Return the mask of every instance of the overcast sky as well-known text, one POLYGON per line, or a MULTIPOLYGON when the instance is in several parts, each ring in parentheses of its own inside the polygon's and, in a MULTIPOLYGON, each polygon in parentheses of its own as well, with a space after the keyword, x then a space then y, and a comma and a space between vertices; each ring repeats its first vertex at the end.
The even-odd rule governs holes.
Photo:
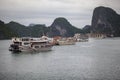
POLYGON ((7 23, 11 21, 15 21, 25 25, 29 25, 30 23, 41 24, 46 24, 47 26, 51 25, 55 18, 60 17, 64 17, 73 25, 79 28, 81 28, 88 24, 90 25, 91 24, 92 14, 95 7, 102 6, 110 7, 116 11, 116 12, 120 14, 120 0, 0 0, 0 20, 1 20, 7 23))

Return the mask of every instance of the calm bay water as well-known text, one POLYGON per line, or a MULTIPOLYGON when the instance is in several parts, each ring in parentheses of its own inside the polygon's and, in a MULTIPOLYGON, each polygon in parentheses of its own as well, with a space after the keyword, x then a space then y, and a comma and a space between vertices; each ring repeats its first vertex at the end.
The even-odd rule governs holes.
POLYGON ((91 40, 88 42, 80 42, 75 44, 77 45, 61 46, 54 46, 50 52, 29 53, 17 53, 17 54, 9 52, 8 49, 8 48, 10 44, 10 40, 1 40, 0 43, 0 80, 120 80, 120 38, 112 38, 110 39, 95 40, 91 40))

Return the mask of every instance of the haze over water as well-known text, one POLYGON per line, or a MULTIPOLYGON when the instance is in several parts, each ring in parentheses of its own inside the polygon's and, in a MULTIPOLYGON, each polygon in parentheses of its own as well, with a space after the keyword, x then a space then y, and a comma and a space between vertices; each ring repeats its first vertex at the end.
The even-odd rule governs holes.
POLYGON ((54 46, 50 52, 28 53, 12 53, 8 51, 9 46, 11 41, 9 40, 1 40, 0 43, 0 80, 119 80, 120 78, 120 38, 109 38, 111 39, 107 39, 97 40, 93 39, 88 42, 82 42, 76 43, 76 45, 56 46, 54 46))

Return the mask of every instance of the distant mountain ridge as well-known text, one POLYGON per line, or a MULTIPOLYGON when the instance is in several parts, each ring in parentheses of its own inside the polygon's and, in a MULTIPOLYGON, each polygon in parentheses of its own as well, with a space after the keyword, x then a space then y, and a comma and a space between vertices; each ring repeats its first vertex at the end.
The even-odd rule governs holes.
MULTIPOLYGON (((15 34, 16 35, 11 35, 11 37, 8 36, 8 35, 0 35, 1 37, 0 38, 1 39, 5 39, 13 37, 41 37, 42 35, 46 35, 50 37, 58 36, 67 37, 73 36, 75 33, 79 33, 83 31, 82 30, 75 27, 70 24, 67 20, 68 19, 63 18, 59 17, 61 18, 56 18, 52 24, 51 26, 47 27, 46 25, 40 24, 33 24, 29 26, 25 26, 16 22, 12 21, 6 24, 0 25, 0 26, 4 27, 5 25, 8 29, 9 27, 9 31, 5 33, 10 33, 8 32, 12 33, 11 32, 15 34), (6 37, 1 38, 3 37, 2 36, 6 36, 6 37)), ((2 34, 2 32, 0 33, 2 34)))
POLYGON ((40 37, 44 34, 50 37, 59 36, 66 37, 70 37, 74 36, 75 33, 82 33, 86 34, 87 33, 99 34, 103 33, 102 34, 113 35, 116 37, 120 37, 120 15, 116 13, 113 9, 107 7, 99 6, 101 7, 97 7, 94 9, 92 18, 91 25, 86 25, 84 28, 80 29, 74 26, 66 19, 62 17, 56 18, 53 22, 49 27, 45 25, 41 24, 30 24, 30 26, 25 26, 16 22, 14 22, 12 21, 6 24, 2 21, 0 21, 0 39, 10 39, 12 37, 40 37))

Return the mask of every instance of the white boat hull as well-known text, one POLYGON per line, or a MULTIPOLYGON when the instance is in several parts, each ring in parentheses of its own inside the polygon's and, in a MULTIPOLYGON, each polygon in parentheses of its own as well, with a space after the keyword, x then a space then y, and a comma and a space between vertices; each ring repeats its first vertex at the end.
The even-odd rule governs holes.
POLYGON ((15 52, 32 52, 35 51, 33 52, 44 51, 50 51, 52 47, 52 43, 51 45, 48 40, 43 40, 39 38, 16 38, 12 40, 13 42, 10 46, 9 50, 15 52))
POLYGON ((52 46, 49 47, 37 48, 38 49, 30 47, 26 47, 20 48, 20 51, 23 52, 39 52, 44 51, 48 51, 52 50, 52 46))

